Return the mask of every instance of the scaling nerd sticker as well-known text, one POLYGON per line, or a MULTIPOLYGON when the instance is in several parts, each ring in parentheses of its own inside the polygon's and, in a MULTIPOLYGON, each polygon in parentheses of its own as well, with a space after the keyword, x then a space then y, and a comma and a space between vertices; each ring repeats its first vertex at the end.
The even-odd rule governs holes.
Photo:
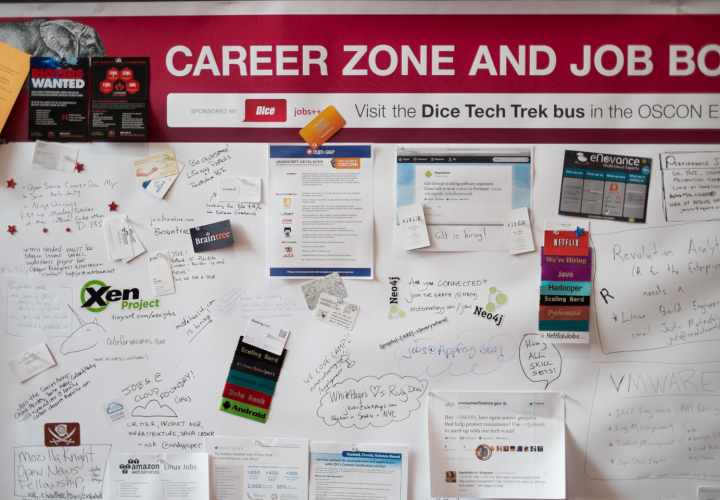
POLYGON ((234 244, 234 242, 230 220, 227 220, 189 229, 192 240, 193 248, 195 253, 215 249, 234 244))

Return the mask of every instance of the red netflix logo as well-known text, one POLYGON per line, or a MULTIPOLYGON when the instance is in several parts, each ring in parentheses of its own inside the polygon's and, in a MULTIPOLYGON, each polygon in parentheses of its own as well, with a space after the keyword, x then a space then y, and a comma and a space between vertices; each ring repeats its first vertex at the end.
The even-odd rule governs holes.
POLYGON ((246 99, 245 104, 245 122, 286 122, 287 118, 287 104, 285 99, 246 99))

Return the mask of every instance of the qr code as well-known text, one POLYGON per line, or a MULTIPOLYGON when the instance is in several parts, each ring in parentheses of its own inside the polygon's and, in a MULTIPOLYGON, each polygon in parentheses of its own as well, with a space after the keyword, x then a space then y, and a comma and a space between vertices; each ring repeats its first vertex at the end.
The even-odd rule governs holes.
POLYGON ((284 339, 285 338, 287 337, 288 332, 283 330, 280 330, 279 335, 279 337, 284 339))

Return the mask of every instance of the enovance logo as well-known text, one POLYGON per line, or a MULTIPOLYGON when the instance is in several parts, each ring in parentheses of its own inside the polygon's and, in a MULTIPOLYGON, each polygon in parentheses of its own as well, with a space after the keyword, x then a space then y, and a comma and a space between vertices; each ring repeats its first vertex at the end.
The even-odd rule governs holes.
POLYGON ((140 296, 139 289, 135 288, 129 289, 114 289, 103 282, 98 280, 91 280, 82 287, 80 297, 82 303, 81 308, 94 313, 99 313, 103 311, 113 302, 121 302, 121 309, 136 309, 141 310, 145 308, 154 308, 159 307, 159 299, 148 301, 144 301, 140 300, 140 296))

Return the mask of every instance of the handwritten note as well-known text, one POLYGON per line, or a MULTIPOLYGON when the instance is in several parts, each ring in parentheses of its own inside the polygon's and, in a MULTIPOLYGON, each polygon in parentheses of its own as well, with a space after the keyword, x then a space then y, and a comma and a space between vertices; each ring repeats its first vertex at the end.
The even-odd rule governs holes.
POLYGON ((548 343, 540 342, 540 334, 525 334, 520 342, 519 353, 520 363, 524 373, 528 379, 534 382, 545 382, 544 390, 552 383, 560 377, 562 369, 562 359, 559 351, 553 343, 548 343))
POLYGON ((68 306, 72 301, 72 288, 43 284, 34 284, 10 281, 7 287, 7 303, 6 334, 23 337, 33 334, 41 334, 43 338, 52 337, 69 336, 72 332, 72 312, 68 306))
POLYGON ((21 497, 44 498, 75 498, 102 499, 102 487, 107 458, 112 447, 108 445, 84 445, 72 447, 47 448, 43 446, 27 446, 14 448, 14 495, 21 497))
POLYGON ((317 415, 322 418, 326 425, 331 426, 338 424, 345 428, 355 427, 362 429, 371 425, 375 427, 382 427, 394 422, 402 421, 408 418, 410 414, 421 406, 419 399, 424 393, 428 383, 426 380, 419 380, 413 377, 404 377, 394 374, 388 374, 379 378, 371 376, 358 380, 348 379, 330 388, 323 397, 317 415))
POLYGON ((425 375, 435 377, 442 375, 459 376, 471 374, 482 375, 494 372, 502 365, 515 357, 517 346, 512 336, 504 335, 496 335, 480 330, 469 330, 458 334, 454 332, 446 333, 427 338, 418 337, 409 339, 395 349, 395 354, 401 374, 417 377, 425 375))
POLYGON ((664 153, 660 155, 663 178, 663 189, 665 214, 668 221, 702 221, 720 218, 720 151, 690 152, 664 153))
POLYGON ((717 465, 720 460, 720 363, 698 365, 645 363, 635 365, 623 363, 600 368, 587 441, 587 459, 584 470, 588 477, 596 479, 630 480, 668 478, 701 479, 709 481, 720 481, 720 469, 717 465))
MULTIPOLYGON (((669 227, 642 229, 602 235, 593 234, 592 240, 596 250, 597 269, 594 288, 598 327, 602 348, 605 353, 667 349, 682 345, 694 345, 691 352, 698 355, 709 349, 706 342, 720 340, 720 289, 717 285, 720 274, 720 221, 700 224, 688 224, 669 227)), ((666 361, 675 361, 671 354, 666 361)))

